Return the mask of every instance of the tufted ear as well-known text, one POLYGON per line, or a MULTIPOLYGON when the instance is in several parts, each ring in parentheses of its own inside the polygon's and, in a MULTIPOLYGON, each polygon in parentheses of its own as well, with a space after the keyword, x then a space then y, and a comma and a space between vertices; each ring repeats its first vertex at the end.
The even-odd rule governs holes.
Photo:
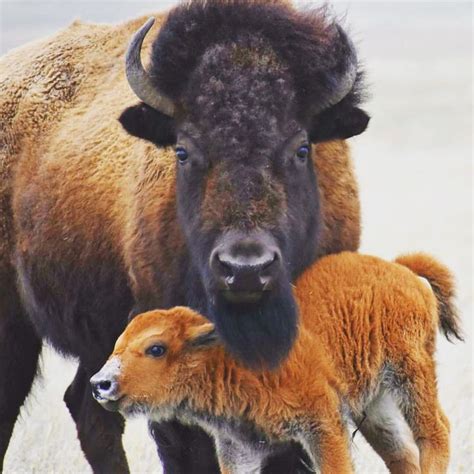
POLYGON ((132 135, 149 141, 160 147, 170 146, 176 144, 176 136, 175 123, 174 119, 156 110, 142 102, 139 104, 129 107, 123 111, 118 120, 127 132, 132 135))
POLYGON ((188 344, 190 347, 197 348, 206 347, 214 344, 218 341, 218 337, 213 324, 211 323, 204 323, 204 324, 190 328, 188 332, 188 344))
POLYGON ((310 121, 309 130, 309 135, 311 142, 316 143, 337 139, 345 139, 360 134, 366 130, 370 119, 369 115, 363 110, 348 103, 342 102, 312 117, 310 121))

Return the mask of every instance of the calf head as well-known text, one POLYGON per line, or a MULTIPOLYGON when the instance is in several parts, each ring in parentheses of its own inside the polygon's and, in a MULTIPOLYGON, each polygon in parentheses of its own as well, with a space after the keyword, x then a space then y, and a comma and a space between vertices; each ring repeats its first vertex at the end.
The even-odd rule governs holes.
POLYGON ((112 354, 100 371, 91 378, 93 396, 103 407, 111 411, 119 411, 126 416, 138 413, 144 413, 157 419, 172 418, 182 401, 192 396, 198 396, 200 374, 206 374, 208 356, 203 349, 213 346, 217 340, 213 324, 200 315, 185 307, 176 307, 170 310, 152 311, 136 316, 118 339, 112 354))
POLYGON ((317 256, 320 215, 318 183, 313 163, 311 143, 337 138, 346 138, 362 132, 367 126, 368 116, 356 106, 360 102, 361 80, 353 45, 339 25, 327 18, 323 11, 298 12, 285 2, 233 1, 189 2, 172 11, 153 44, 150 69, 147 73, 140 63, 140 47, 153 21, 147 22, 134 36, 127 57, 127 73, 131 86, 143 102, 124 111, 120 120, 128 132, 161 146, 174 145, 176 150, 177 213, 196 276, 204 293, 205 306, 200 308, 213 322, 230 351, 250 366, 277 366, 289 352, 297 332, 297 311, 291 291, 291 282, 317 256))

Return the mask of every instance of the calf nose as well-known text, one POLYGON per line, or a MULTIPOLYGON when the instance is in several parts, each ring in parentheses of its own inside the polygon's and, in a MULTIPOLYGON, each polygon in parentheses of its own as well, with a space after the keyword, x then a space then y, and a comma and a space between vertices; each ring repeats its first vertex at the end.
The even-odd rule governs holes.
POLYGON ((107 362, 100 371, 93 376, 90 380, 93 395, 96 400, 104 402, 107 401, 116 401, 119 397, 119 388, 117 380, 117 376, 120 369, 120 364, 117 358, 114 357, 107 362))
POLYGON ((113 399, 117 391, 117 384, 115 380, 101 378, 100 373, 90 379, 90 381, 94 398, 98 400, 109 400, 113 399))
POLYGON ((218 289, 233 292, 261 293, 263 291, 270 290, 281 268, 281 254, 273 238, 265 232, 251 234, 227 233, 218 243, 211 254, 210 261, 211 270, 217 283, 218 289))

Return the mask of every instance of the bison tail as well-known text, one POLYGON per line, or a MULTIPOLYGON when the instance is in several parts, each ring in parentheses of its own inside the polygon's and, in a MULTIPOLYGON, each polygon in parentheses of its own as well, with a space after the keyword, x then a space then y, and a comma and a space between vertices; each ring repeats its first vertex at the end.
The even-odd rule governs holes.
POLYGON ((457 309, 454 303, 455 295, 455 282, 454 277, 450 270, 444 265, 431 256, 423 253, 415 253, 398 257, 395 262, 406 267, 412 271, 417 275, 426 279, 429 283, 433 291, 437 301, 440 329, 449 341, 454 337, 462 341, 464 340, 462 334, 460 320, 457 309))

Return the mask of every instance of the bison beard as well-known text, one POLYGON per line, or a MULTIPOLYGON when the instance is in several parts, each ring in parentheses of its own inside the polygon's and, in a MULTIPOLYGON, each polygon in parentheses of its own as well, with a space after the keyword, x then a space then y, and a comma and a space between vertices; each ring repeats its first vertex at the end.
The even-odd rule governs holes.
MULTIPOLYGON (((226 348, 230 352, 245 365, 252 368, 275 368, 286 358, 297 335, 298 311, 291 288, 291 280, 286 269, 282 268, 270 291, 263 291, 260 299, 254 303, 240 303, 230 302, 218 288, 212 278, 208 260, 215 241, 215 234, 192 233, 195 237, 189 241, 190 258, 186 274, 183 279, 186 283, 184 290, 188 306, 203 314, 215 324, 216 329, 226 348)), ((170 299, 164 306, 171 307, 182 301, 170 299)), ((286 247, 282 236, 276 239, 285 253, 286 247)), ((135 314, 155 308, 151 306, 138 308, 135 314)))
POLYGON ((220 293, 210 306, 208 316, 214 323, 219 334, 225 342, 227 349, 247 366, 257 369, 262 368, 276 368, 288 354, 297 334, 297 324, 298 320, 297 309, 288 280, 282 275, 273 291, 265 293, 259 303, 251 304, 234 304, 227 302, 220 293))

